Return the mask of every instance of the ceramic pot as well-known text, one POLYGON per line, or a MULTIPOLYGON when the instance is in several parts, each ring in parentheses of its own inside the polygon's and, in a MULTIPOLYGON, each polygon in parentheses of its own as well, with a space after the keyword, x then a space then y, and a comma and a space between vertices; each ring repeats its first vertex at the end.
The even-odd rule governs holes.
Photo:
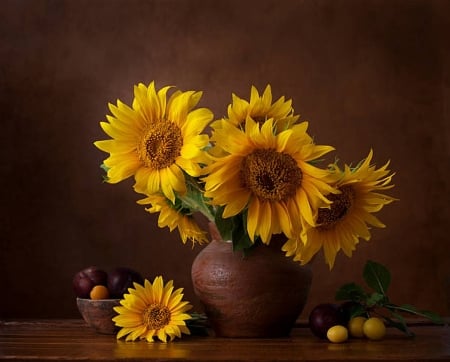
POLYGON ((196 257, 192 266, 192 280, 195 293, 204 307, 207 317, 216 336, 223 337, 282 337, 289 336, 290 332, 306 303, 312 280, 312 273, 309 266, 303 266, 289 258, 281 251, 281 247, 285 240, 278 238, 272 238, 270 245, 259 245, 254 247, 246 254, 232 251, 232 243, 218 240, 217 233, 213 233, 213 240, 196 257))

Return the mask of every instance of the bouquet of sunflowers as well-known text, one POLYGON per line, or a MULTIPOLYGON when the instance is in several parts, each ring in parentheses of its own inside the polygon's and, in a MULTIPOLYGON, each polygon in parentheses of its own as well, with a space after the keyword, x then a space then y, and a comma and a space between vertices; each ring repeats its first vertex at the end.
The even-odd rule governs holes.
POLYGON ((387 169, 389 162, 379 168, 372 164, 373 151, 353 168, 347 164, 340 166, 337 161, 323 168, 318 167, 322 157, 335 149, 331 146, 315 144, 312 137, 307 133, 308 123, 295 114, 291 101, 281 97, 273 102, 270 84, 261 95, 253 86, 248 101, 233 94, 225 117, 215 120, 211 110, 197 107, 203 92, 175 90, 171 85, 158 89, 153 81, 147 86, 141 83, 134 87, 134 98, 131 107, 118 100, 116 105, 109 104, 110 114, 100 125, 110 139, 94 142, 96 147, 110 155, 103 162, 107 182, 116 183, 133 176, 135 180, 134 190, 144 197, 138 201, 149 213, 159 213, 158 226, 178 230, 183 242, 203 243, 208 241, 207 233, 199 227, 193 215, 198 212, 215 224, 224 240, 232 240, 235 249, 245 249, 257 242, 269 244, 273 234, 283 233, 288 238, 282 248, 285 253, 305 265, 323 248, 326 263, 332 268, 337 254, 341 249, 350 258, 360 238, 370 240, 369 226, 385 227, 373 214, 395 199, 380 192, 394 187, 391 183, 393 174, 387 169))
MULTIPOLYGON (((148 86, 141 84, 134 86, 134 98, 131 107, 118 100, 116 105, 108 104, 111 114, 100 125, 110 139, 95 142, 96 147, 109 154, 102 166, 106 172, 105 181, 114 184, 130 177, 135 179, 134 190, 143 197, 137 203, 148 206, 146 210, 151 213, 159 213, 158 226, 178 229, 182 242, 203 243, 208 241, 208 234, 198 224, 194 215, 201 213, 210 222, 215 224, 223 240, 232 240, 234 250, 245 250, 257 243, 269 244, 273 235, 284 234, 286 241, 282 247, 286 255, 303 264, 307 263, 323 248, 326 263, 332 268, 337 254, 341 250, 350 258, 360 238, 370 239, 369 226, 385 227, 373 214, 395 200, 381 192, 393 187, 391 181, 393 174, 387 169, 388 163, 379 168, 372 164, 372 152, 354 167, 336 162, 321 168, 319 164, 323 157, 334 149, 327 145, 317 145, 307 132, 308 124, 295 114, 291 101, 281 97, 273 102, 270 84, 261 95, 253 86, 248 101, 233 94, 226 116, 216 120, 210 109, 197 107, 203 93, 195 91, 181 91, 169 86, 158 89, 152 81, 148 86)), ((160 276, 152 284, 146 279, 144 285, 135 284, 115 310, 120 314, 113 319, 121 329, 116 338, 127 336, 127 341, 142 338, 150 342, 155 338, 166 341, 190 332, 185 323, 193 318, 187 312, 192 307, 182 299, 181 289, 174 290, 172 282, 165 284, 160 276)))

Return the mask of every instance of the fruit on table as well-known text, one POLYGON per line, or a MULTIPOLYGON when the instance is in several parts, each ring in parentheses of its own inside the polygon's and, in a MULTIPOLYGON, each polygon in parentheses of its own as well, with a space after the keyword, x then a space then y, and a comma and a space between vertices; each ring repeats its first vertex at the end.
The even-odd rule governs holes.
POLYGON ((382 319, 375 317, 371 317, 364 322, 363 327, 363 332, 366 337, 372 340, 379 340, 383 338, 385 336, 386 332, 386 328, 384 323, 382 319))
POLYGON ((345 321, 339 307, 335 304, 328 303, 324 303, 316 306, 311 312, 309 316, 309 326, 314 335, 318 337, 323 339, 327 338, 327 333, 330 328, 337 325, 341 325, 345 324, 345 321))
POLYGON ((122 298, 124 293, 127 293, 128 289, 133 287, 133 281, 141 284, 145 283, 143 277, 136 271, 130 268, 124 267, 118 267, 108 273, 107 280, 107 285, 111 298, 122 298))
POLYGON ((348 332, 347 328, 341 325, 336 325, 328 329, 327 333, 327 337, 330 342, 336 343, 340 343, 345 342, 348 338, 348 332))
POLYGON ((348 324, 348 328, 349 334, 353 337, 360 338, 364 337, 363 326, 364 324, 367 320, 367 318, 362 316, 356 316, 358 317, 351 318, 348 324))
POLYGON ((106 286, 107 282, 107 273, 103 270, 95 266, 91 266, 76 273, 73 278, 73 289, 77 297, 82 298, 89 298, 90 293, 94 286, 98 285, 102 285, 106 286))
POLYGON ((90 298, 94 300, 107 299, 109 298, 110 294, 107 287, 103 285, 97 285, 93 287, 90 293, 90 298))

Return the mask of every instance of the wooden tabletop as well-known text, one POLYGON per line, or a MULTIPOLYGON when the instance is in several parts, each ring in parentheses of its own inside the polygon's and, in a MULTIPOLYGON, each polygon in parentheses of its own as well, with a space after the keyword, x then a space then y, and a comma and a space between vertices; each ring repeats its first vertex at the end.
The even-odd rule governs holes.
POLYGON ((432 361, 441 360, 450 361, 450 328, 446 326, 417 325, 411 328, 417 335, 413 338, 409 338, 389 327, 386 338, 381 341, 372 341, 357 339, 352 339, 342 344, 332 344, 314 337, 306 326, 300 325, 293 331, 291 337, 278 339, 232 339, 196 336, 187 336, 170 343, 125 342, 116 340, 115 336, 98 334, 85 325, 84 320, 24 320, 22 321, 0 321, 0 359, 13 361, 22 360, 53 360, 78 361, 82 360, 113 361, 133 360, 148 361, 339 361, 347 360, 354 361, 432 361))

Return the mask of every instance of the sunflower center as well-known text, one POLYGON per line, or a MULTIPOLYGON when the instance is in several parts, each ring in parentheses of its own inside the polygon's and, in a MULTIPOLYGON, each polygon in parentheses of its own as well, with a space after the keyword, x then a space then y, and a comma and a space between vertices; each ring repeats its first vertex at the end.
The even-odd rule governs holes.
POLYGON ((354 201, 355 195, 354 189, 350 186, 344 186, 340 188, 341 194, 333 194, 327 195, 328 199, 333 202, 330 206, 330 208, 320 208, 318 212, 318 216, 317 221, 319 230, 327 230, 334 226, 338 222, 346 216, 352 206, 354 201))
POLYGON ((301 185, 302 177, 302 173, 295 160, 288 154, 278 152, 272 149, 257 149, 243 159, 241 166, 241 179, 245 187, 249 189, 257 196, 268 201, 281 201, 286 200, 295 195, 297 188, 301 185))
MULTIPOLYGON (((269 116, 263 115, 259 116, 251 116, 251 117, 255 122, 261 126, 267 121, 268 117, 269 116)), ((246 122, 246 118, 245 118, 239 123, 239 127, 244 130, 246 122)))
POLYGON ((181 131, 175 123, 171 122, 160 122, 155 124, 150 128, 142 139, 139 150, 140 158, 146 166, 155 169, 162 169, 168 167, 174 163, 176 158, 180 155, 182 144, 182 136, 181 131))
POLYGON ((155 303, 150 305, 144 310, 143 315, 143 322, 149 329, 154 330, 158 330, 164 327, 169 324, 171 315, 170 311, 167 306, 162 305, 155 303))
POLYGON ((254 116, 252 117, 254 121, 260 125, 262 125, 267 121, 268 117, 264 115, 260 115, 262 116, 254 116))

